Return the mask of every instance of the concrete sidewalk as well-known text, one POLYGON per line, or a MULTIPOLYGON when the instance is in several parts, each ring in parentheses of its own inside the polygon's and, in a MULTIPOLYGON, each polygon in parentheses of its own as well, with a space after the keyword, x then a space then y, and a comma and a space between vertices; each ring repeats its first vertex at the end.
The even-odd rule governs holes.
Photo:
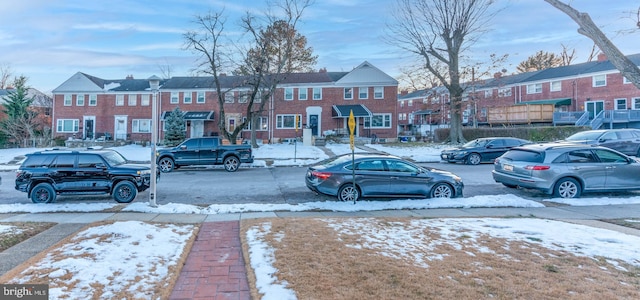
POLYGON ((182 270, 170 299, 211 299, 213 295, 231 299, 250 299, 245 264, 242 253, 239 235, 239 224, 242 219, 269 218, 288 218, 299 217, 308 218, 351 217, 448 218, 465 217, 531 217, 558 220, 616 231, 640 237, 640 231, 633 229, 599 221, 603 219, 640 218, 640 203, 628 205, 582 206, 566 206, 535 208, 464 208, 344 212, 267 212, 209 215, 185 214, 162 214, 125 212, 103 213, 54 213, 0 214, 0 222, 53 222, 57 225, 5 251, 0 254, 0 275, 4 274, 20 264, 89 224, 102 221, 141 221, 150 222, 202 224, 202 228, 182 270), (222 265, 216 265, 216 254, 231 258, 222 265), (204 265, 213 267, 208 269, 199 267, 204 265))

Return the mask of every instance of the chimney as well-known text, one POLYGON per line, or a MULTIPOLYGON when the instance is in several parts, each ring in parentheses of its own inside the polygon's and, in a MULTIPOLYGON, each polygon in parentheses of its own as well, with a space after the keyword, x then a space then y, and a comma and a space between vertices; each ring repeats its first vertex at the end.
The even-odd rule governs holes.
POLYGON ((493 77, 496 79, 497 79, 501 78, 502 74, 501 72, 498 72, 494 73, 493 77))
POLYGON ((320 68, 318 72, 321 73, 327 73, 327 71, 326 67, 322 67, 324 68, 320 68))
POLYGON ((401 93, 402 97, 403 96, 408 94, 408 90, 402 90, 401 93))
POLYGON ((598 54, 597 59, 598 62, 602 62, 608 60, 607 56, 605 56, 607 55, 606 54, 602 53, 602 52, 598 54))
POLYGON ((226 73, 220 73, 219 76, 222 77, 226 77, 226 73))
POLYGON ((134 79, 133 75, 127 75, 126 78, 128 80, 133 80, 134 79))

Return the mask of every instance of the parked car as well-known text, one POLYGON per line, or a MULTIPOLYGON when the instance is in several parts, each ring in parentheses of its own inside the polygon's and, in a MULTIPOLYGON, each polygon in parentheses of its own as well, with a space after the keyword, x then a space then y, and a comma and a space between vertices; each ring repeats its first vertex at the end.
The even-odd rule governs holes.
POLYGON ((423 168, 398 157, 383 154, 363 153, 358 153, 353 156, 354 165, 352 162, 352 154, 347 154, 330 158, 308 168, 305 178, 306 184, 309 189, 315 192, 337 197, 340 201, 354 201, 362 197, 420 197, 445 198, 462 197, 463 183, 461 178, 450 172, 434 169, 423 168), (353 182, 353 164, 355 168, 355 190, 353 182))
POLYGON ((567 142, 585 144, 602 146, 610 148, 631 156, 640 156, 640 129, 607 129, 605 130, 589 130, 576 133, 560 142, 567 142))
POLYGON ((172 148, 161 149, 157 151, 157 162, 159 167, 162 172, 169 172, 182 166, 193 165, 224 165, 225 170, 229 172, 235 172, 239 167, 241 163, 252 163, 254 159, 252 155, 252 150, 250 145, 243 144, 241 145, 222 145, 221 141, 219 137, 201 137, 199 138, 191 138, 186 140, 177 146, 172 148))
POLYGON ((527 140, 517 138, 505 137, 491 137, 487 138, 481 138, 473 140, 459 147, 450 149, 446 149, 441 152, 441 159, 451 163, 461 162, 473 165, 477 165, 483 162, 493 162, 495 158, 499 157, 512 147, 520 146, 531 142, 527 140))
POLYGON ((26 158, 17 171, 15 183, 15 189, 26 193, 33 203, 47 203, 54 202, 57 194, 111 194, 118 203, 128 203, 134 200, 139 192, 144 191, 150 187, 151 170, 149 165, 129 163, 118 151, 104 149, 80 151, 64 150, 40 151, 25 155, 26 158))
POLYGON ((495 181, 511 188, 519 187, 540 190, 547 194, 562 198, 578 198, 583 192, 610 191, 624 191, 640 189, 640 163, 636 159, 606 147, 564 143, 547 143, 543 144, 534 144, 513 148, 497 159, 492 174, 495 181))

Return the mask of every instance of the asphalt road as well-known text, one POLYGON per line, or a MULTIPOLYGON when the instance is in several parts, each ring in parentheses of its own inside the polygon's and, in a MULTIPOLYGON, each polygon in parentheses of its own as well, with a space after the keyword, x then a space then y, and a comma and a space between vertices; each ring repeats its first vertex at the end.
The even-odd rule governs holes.
MULTIPOLYGON (((162 173, 157 188, 157 204, 176 203, 201 205, 250 203, 277 204, 287 203, 292 204, 314 201, 336 200, 335 198, 323 195, 317 195, 305 187, 304 177, 307 167, 242 168, 235 173, 229 173, 220 168, 197 168, 185 167, 169 173, 162 173)), ((460 164, 438 163, 426 163, 421 165, 450 171, 460 176, 465 184, 464 196, 513 194, 528 199, 541 201, 551 197, 536 191, 507 188, 500 184, 495 183, 491 175, 493 164, 484 164, 473 166, 460 164)), ((0 172, 2 179, 0 186, 0 204, 25 203, 31 203, 26 194, 16 191, 13 187, 15 172, 0 172)), ((56 203, 76 203, 114 201, 108 196, 59 196, 56 203)), ((628 193, 616 193, 614 197, 623 197, 638 196, 638 191, 628 193)), ((139 194, 135 201, 148 201, 148 191, 139 194)))

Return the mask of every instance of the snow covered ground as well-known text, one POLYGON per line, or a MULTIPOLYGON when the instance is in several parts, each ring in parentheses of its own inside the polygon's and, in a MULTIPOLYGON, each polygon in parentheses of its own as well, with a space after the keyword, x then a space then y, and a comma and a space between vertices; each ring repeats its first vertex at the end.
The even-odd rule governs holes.
MULTIPOLYGON (((33 268, 50 269, 53 279, 51 295, 63 294, 72 299, 85 299, 89 297, 89 287, 96 284, 105 286, 103 297, 107 297, 119 290, 139 288, 136 295, 145 298, 144 284, 136 284, 136 275, 145 274, 142 278, 145 282, 159 281, 175 263, 171 257, 177 257, 183 250, 193 228, 186 225, 164 226, 135 222, 118 222, 114 224, 85 229, 59 249, 67 255, 46 257, 33 268), (84 269, 91 270, 91 276, 82 273, 84 269), (94 267, 97 260, 105 267, 94 267), (122 268, 126 265, 136 268, 122 268), (150 267, 156 271, 149 272, 150 267)), ((411 257, 412 253, 404 246, 400 249, 393 249, 391 245, 404 245, 415 243, 412 232, 417 228, 433 227, 447 237, 463 232, 467 235, 487 234, 512 240, 522 240, 534 234, 540 244, 551 249, 560 249, 589 257, 604 256, 612 260, 626 262, 640 267, 640 248, 640 238, 618 232, 557 221, 528 218, 497 219, 493 218, 473 219, 456 219, 420 220, 390 232, 379 231, 367 232, 366 220, 353 221, 349 219, 327 222, 337 231, 344 235, 355 229, 370 236, 372 240, 385 241, 385 247, 377 247, 382 251, 411 257)), ((494 195, 442 200, 437 199, 415 200, 371 201, 356 204, 328 201, 306 203, 299 205, 277 204, 212 205, 207 207, 171 203, 154 208, 141 201, 126 206, 125 211, 160 213, 194 213, 213 214, 255 211, 296 211, 315 210, 350 211, 460 207, 542 207, 542 204, 512 195, 494 195)), ((258 289, 267 292, 264 299, 295 299, 294 292, 277 284, 273 277, 272 250, 256 231, 248 231, 247 236, 251 254, 250 265, 256 272, 258 289)), ((279 165, 293 165, 306 164, 327 158, 326 154, 317 147, 284 145, 265 145, 254 151, 256 168, 265 166, 264 160, 271 159, 279 165), (292 160, 295 152, 296 161, 292 160)), ((91 203, 87 204, 49 204, 45 205, 25 204, 0 205, 0 213, 75 211, 85 212, 102 211, 112 207, 116 204, 91 203)), ((436 147, 411 147, 403 148, 380 145, 367 145, 380 151, 421 161, 436 161, 441 149, 436 147)), ((603 197, 574 200, 553 200, 571 205, 600 205, 630 203, 640 203, 640 197, 620 198, 603 197)), ((130 160, 148 161, 151 149, 134 145, 114 148, 130 160)), ((10 149, 0 151, 0 169, 13 170, 18 166, 5 164, 18 156, 38 149, 10 149)), ((327 147, 337 154, 351 153, 348 145, 331 144, 327 147)), ((11 232, 11 225, 1 225, 0 234, 11 232)), ((26 272, 18 282, 28 282, 33 279, 26 272)), ((416 265, 424 263, 415 256, 416 265)), ((454 236, 446 241, 458 240, 454 236)))

